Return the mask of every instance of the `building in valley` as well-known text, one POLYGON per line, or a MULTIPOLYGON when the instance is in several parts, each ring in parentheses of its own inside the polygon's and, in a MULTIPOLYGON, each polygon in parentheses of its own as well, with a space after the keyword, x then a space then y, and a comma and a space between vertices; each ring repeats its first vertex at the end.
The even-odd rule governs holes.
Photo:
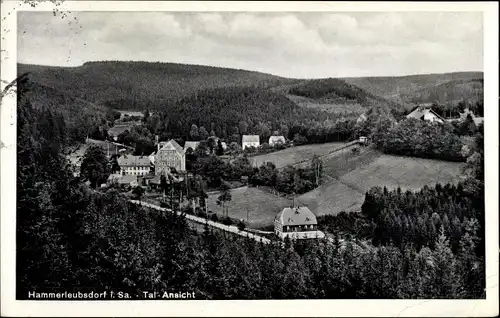
POLYGON ((444 123, 445 121, 443 118, 431 109, 424 106, 418 106, 411 112, 405 117, 408 118, 413 118, 427 121, 432 122, 444 123))
POLYGON ((200 143, 199 141, 186 141, 184 146, 184 150, 185 154, 190 148, 191 150, 194 154, 195 149, 196 150, 200 143))
POLYGON ((284 208, 281 212, 277 214, 274 220, 274 225, 275 233, 279 238, 284 239, 287 237, 291 239, 305 239, 324 238, 325 234, 317 229, 317 220, 315 215, 306 207, 297 206, 293 207, 284 208))
POLYGON ((154 156, 155 174, 157 175, 168 172, 173 168, 178 172, 183 172, 186 170, 185 165, 185 150, 173 139, 167 142, 159 142, 157 146, 157 150, 154 156))
POLYGON ((286 142, 285 137, 283 136, 271 136, 269 139, 269 144, 270 146, 274 146, 280 144, 285 144, 286 142))
POLYGON ((260 139, 259 135, 243 135, 242 138, 242 148, 243 150, 249 147, 256 147, 256 148, 260 146, 260 139))
POLYGON ((120 175, 127 175, 144 176, 149 174, 152 170, 152 164, 150 160, 147 156, 123 155, 116 159, 120 168, 120 175))

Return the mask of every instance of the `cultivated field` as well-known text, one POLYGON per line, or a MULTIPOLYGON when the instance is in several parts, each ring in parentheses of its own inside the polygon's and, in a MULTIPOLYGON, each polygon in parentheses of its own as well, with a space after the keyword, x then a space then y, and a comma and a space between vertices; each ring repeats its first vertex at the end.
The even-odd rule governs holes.
POLYGON ((320 101, 312 99, 305 97, 287 94, 286 97, 294 102, 301 107, 315 109, 323 111, 334 114, 349 114, 353 116, 359 115, 366 111, 366 107, 365 107, 359 103, 340 99, 338 100, 326 100, 320 101))
POLYGON ((342 211, 355 211, 359 210, 364 200, 364 195, 366 191, 375 186, 385 186, 390 189, 400 187, 404 190, 416 190, 426 185, 432 186, 438 183, 457 183, 460 179, 462 164, 444 161, 378 154, 373 150, 367 150, 356 158, 359 166, 353 170, 351 162, 344 166, 340 165, 342 156, 338 156, 337 160, 325 161, 325 174, 330 175, 331 179, 319 188, 298 197, 298 202, 309 207, 316 215, 329 214, 336 214, 342 211))
MULTIPOLYGON (((261 189, 252 187, 242 187, 231 190, 232 200, 224 204, 228 209, 228 213, 230 217, 237 219, 242 219, 247 220, 247 211, 249 218, 248 226, 255 228, 272 225, 275 215, 284 208, 291 205, 293 201, 269 193, 261 189)), ((208 202, 208 210, 210 210, 217 213, 219 217, 222 216, 222 206, 218 206, 216 202, 218 194, 214 193, 209 195, 208 202)))
MULTIPOLYGON (((463 164, 436 160, 407 157, 401 157, 382 154, 377 150, 361 147, 361 154, 353 154, 349 148, 322 157, 324 164, 324 172, 323 185, 314 190, 299 196, 295 199, 296 204, 308 206, 316 215, 331 214, 336 214, 342 211, 359 211, 364 199, 365 192, 375 186, 385 186, 390 189, 400 187, 404 190, 416 190, 426 185, 432 186, 438 183, 455 183, 459 181, 463 164)), ((292 201, 268 193, 261 189, 244 187, 232 190, 232 201, 228 203, 230 216, 241 219, 246 219, 246 212, 250 212, 250 227, 262 227, 272 225, 274 216, 283 208, 290 205, 292 201)), ((222 208, 216 205, 216 194, 212 194, 209 200, 209 210, 221 212, 222 208)), ((296 147, 283 150, 278 158, 288 159, 289 164, 298 159, 291 160, 285 154, 296 147)), ((298 153, 308 153, 304 150, 298 153)))
POLYGON ((306 160, 312 160, 314 155, 322 156, 346 144, 342 142, 331 142, 333 143, 318 144, 304 145, 295 147, 291 147, 280 151, 251 157, 249 157, 250 163, 255 166, 259 166, 269 161, 274 163, 277 168, 282 168, 290 164, 306 160))

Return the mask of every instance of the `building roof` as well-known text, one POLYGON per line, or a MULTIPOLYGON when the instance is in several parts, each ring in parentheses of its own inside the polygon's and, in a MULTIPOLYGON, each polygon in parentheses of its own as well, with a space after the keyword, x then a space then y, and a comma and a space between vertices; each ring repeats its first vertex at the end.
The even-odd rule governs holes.
POLYGON ((113 137, 117 136, 121 134, 127 130, 131 131, 132 125, 130 124, 119 124, 112 127, 108 130, 108 135, 113 137))
POLYGON ((418 106, 411 112, 405 117, 410 118, 414 118, 419 119, 423 116, 427 115, 428 114, 432 114, 443 121, 445 121, 443 118, 434 111, 431 109, 418 106))
POLYGON ((200 142, 198 141, 186 141, 184 147, 184 151, 188 151, 186 150, 190 148, 194 151, 199 146, 200 142))
POLYGON ((131 166, 135 167, 142 166, 150 166, 151 164, 149 157, 145 156, 144 156, 123 155, 118 158, 117 161, 120 167, 121 166, 131 166))
POLYGON ((109 181, 121 179, 122 177, 122 175, 120 174, 111 174, 108 178, 107 180, 109 181))
POLYGON ((260 139, 259 135, 243 135, 242 138, 242 143, 249 142, 255 142, 260 143, 260 139))
POLYGON ((281 212, 276 215, 275 220, 278 220, 283 226, 294 225, 316 225, 317 221, 316 216, 306 207, 296 207, 292 208, 284 208, 281 212))
POLYGON ((137 182, 137 176, 135 175, 124 175, 122 178, 118 179, 118 183, 121 184, 130 184, 134 182, 137 182))
POLYGON ((160 150, 174 150, 178 152, 179 154, 183 154, 184 153, 183 148, 174 140, 172 139, 167 142, 159 142, 160 150))
POLYGON ((285 143, 286 141, 285 142, 285 137, 283 136, 271 136, 269 139, 269 144, 279 142, 285 143))

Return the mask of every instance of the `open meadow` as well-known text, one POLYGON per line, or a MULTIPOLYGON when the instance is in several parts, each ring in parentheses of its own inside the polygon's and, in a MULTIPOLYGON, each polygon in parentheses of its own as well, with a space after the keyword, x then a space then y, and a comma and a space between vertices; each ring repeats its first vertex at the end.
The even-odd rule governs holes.
POLYGON ((278 169, 283 168, 288 165, 307 160, 312 160, 314 155, 322 156, 332 151, 345 145, 345 142, 330 142, 332 143, 316 144, 312 144, 293 147, 271 153, 250 157, 249 158, 251 164, 258 167, 266 162, 273 162, 278 169))
MULTIPOLYGON (((316 189, 298 196, 294 203, 309 207, 317 215, 336 214, 342 211, 352 212, 359 211, 364 200, 365 192, 375 186, 385 186, 390 189, 400 187, 404 190, 416 190, 426 185, 432 186, 438 183, 457 183, 460 179, 462 163, 450 162, 437 160, 387 155, 371 148, 360 147, 360 154, 355 154, 351 151, 353 147, 348 148, 322 156, 324 173, 323 185, 316 189)), ((262 189, 249 187, 243 187, 232 190, 232 201, 227 204, 231 218, 246 219, 248 210, 250 220, 249 226, 255 228, 271 226, 275 215, 282 209, 291 204, 291 200, 268 193, 262 189)), ((333 144, 324 144, 322 149, 318 144, 291 148, 275 153, 280 160, 276 167, 282 167, 285 159, 289 165, 301 159, 300 155, 306 156, 311 149, 319 154, 331 151, 333 144), (299 152, 290 152, 302 148, 299 152), (290 157, 285 156, 287 152, 290 157)), ((216 205, 217 194, 211 194, 209 200, 209 209, 220 214, 223 208, 216 205)))
MULTIPOLYGON (((246 186, 231 190, 232 200, 224 204, 228 209, 228 213, 230 217, 237 219, 243 219, 251 228, 257 228, 272 225, 275 215, 284 208, 292 204, 292 200, 274 195, 262 189, 246 186), (249 220, 247 223, 247 214, 248 213, 249 220)), ((220 218, 222 215, 222 207, 216 204, 218 193, 209 194, 208 203, 208 210, 211 211, 216 212, 220 218)))

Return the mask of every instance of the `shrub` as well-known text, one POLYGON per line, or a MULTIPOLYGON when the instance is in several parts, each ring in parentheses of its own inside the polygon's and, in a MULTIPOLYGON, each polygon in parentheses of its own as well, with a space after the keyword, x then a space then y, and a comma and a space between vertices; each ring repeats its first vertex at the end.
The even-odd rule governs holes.
POLYGON ((198 211, 197 214, 198 217, 207 218, 207 214, 206 213, 202 211, 198 211))
POLYGON ((215 222, 219 222, 217 221, 219 220, 217 214, 212 214, 210 218, 211 220, 211 221, 215 222))
POLYGON ((240 220, 237 225, 239 231, 243 231, 245 229, 246 225, 245 225, 244 221, 240 220))
POLYGON ((229 226, 233 224, 233 222, 231 218, 227 217, 225 217, 222 222, 225 225, 229 226))

